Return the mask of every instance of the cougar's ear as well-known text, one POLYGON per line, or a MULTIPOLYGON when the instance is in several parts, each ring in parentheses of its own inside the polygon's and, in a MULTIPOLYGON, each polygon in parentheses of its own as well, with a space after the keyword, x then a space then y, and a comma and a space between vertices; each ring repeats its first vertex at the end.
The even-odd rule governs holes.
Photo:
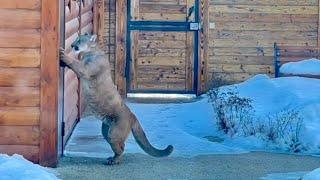
POLYGON ((90 40, 91 42, 95 42, 97 38, 97 35, 92 35, 90 40))

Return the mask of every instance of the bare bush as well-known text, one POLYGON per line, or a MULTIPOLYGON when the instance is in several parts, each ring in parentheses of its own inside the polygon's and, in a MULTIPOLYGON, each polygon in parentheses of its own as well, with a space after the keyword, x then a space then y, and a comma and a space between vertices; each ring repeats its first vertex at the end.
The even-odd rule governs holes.
POLYGON ((290 108, 286 108, 276 113, 270 114, 265 121, 258 119, 253 108, 251 99, 239 96, 239 93, 236 88, 230 88, 222 92, 220 88, 209 90, 208 95, 213 107, 216 119, 218 129, 231 136, 231 137, 238 136, 257 136, 259 133, 259 138, 263 138, 265 140, 273 143, 286 149, 291 152, 300 152, 306 149, 301 140, 301 133, 303 126, 303 119, 297 110, 290 108))

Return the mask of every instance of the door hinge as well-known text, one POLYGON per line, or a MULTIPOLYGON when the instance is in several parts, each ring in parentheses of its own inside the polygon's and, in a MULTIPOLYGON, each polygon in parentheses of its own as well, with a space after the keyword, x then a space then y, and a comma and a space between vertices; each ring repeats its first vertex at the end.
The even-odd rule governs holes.
POLYGON ((61 125, 61 136, 65 136, 65 122, 62 122, 61 125))

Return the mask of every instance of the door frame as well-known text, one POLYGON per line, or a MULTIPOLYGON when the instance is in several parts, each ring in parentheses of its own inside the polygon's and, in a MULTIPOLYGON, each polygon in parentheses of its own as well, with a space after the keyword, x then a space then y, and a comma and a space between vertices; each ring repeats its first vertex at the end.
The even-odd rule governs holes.
POLYGON ((199 7, 200 3, 199 0, 195 0, 194 11, 194 21, 190 22, 184 21, 136 21, 132 20, 131 6, 131 2, 136 0, 126 0, 127 6, 127 19, 126 48, 125 67, 126 89, 127 93, 164 93, 187 94, 199 94, 199 65, 200 59, 199 52, 199 32, 201 31, 201 27, 197 30, 191 30, 190 25, 192 23, 200 24, 200 18, 199 7), (193 56, 194 61, 193 72, 193 86, 192 90, 131 90, 131 73, 132 69, 131 66, 132 62, 131 45, 132 45, 131 38, 131 31, 146 31, 157 32, 155 31, 164 32, 194 32, 193 37, 194 37, 193 48, 194 51, 193 56))

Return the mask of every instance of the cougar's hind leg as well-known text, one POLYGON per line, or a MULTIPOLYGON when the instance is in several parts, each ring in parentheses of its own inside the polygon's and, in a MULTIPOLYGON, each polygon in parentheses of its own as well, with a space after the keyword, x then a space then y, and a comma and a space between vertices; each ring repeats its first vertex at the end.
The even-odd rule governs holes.
POLYGON ((114 156, 113 157, 109 157, 107 160, 106 165, 115 165, 120 163, 121 162, 122 154, 123 154, 125 145, 124 142, 114 142, 110 141, 109 143, 114 153, 114 156))
POLYGON ((104 139, 108 141, 109 138, 108 137, 109 128, 110 128, 108 124, 109 123, 103 122, 102 121, 102 126, 101 131, 104 138, 104 139))

